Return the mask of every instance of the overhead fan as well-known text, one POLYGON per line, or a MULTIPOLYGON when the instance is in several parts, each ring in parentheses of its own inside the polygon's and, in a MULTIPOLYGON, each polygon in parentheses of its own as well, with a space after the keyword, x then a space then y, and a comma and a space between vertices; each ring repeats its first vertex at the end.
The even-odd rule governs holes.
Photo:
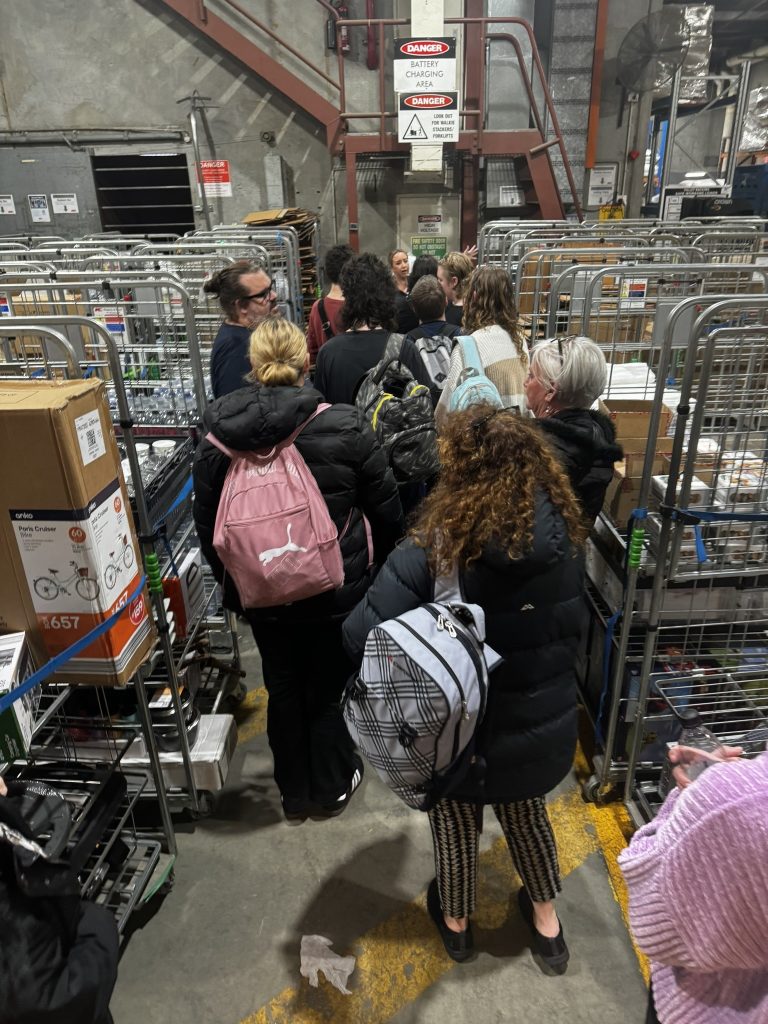
POLYGON ((671 81, 675 73, 685 60, 690 43, 690 30, 686 20, 683 6, 674 5, 642 18, 629 31, 621 43, 617 58, 617 76, 628 91, 639 93, 660 90, 671 81))

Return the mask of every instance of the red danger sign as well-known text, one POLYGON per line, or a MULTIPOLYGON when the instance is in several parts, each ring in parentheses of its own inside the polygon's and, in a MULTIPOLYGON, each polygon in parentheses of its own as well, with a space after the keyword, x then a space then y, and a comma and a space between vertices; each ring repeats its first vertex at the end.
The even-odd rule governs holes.
POLYGON ((399 50, 402 54, 409 57, 418 56, 444 56, 450 52, 451 47, 448 43, 441 40, 409 40, 400 45, 399 50))
POLYGON ((440 109, 450 107, 455 105, 455 100, 450 96, 444 94, 434 93, 426 93, 422 95, 411 95, 404 98, 404 105, 410 108, 427 109, 440 109))

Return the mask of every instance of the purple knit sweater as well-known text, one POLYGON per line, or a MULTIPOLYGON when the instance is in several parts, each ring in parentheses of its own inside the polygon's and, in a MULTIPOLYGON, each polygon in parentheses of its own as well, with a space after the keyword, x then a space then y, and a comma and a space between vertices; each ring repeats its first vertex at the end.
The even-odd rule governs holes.
POLYGON ((629 888, 631 928, 639 946, 651 961, 653 991, 661 1024, 768 1024, 768 752, 752 761, 744 760, 712 766, 688 789, 671 793, 654 821, 639 830, 618 860, 629 888))

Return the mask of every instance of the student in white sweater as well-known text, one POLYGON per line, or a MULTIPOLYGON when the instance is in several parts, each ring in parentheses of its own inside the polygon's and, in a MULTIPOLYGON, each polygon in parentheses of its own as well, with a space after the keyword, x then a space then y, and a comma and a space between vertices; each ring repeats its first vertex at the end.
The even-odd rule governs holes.
MULTIPOLYGON (((524 385, 529 365, 528 348, 518 327, 518 316, 511 279, 503 269, 495 267, 479 267, 472 275, 465 297, 463 325, 461 335, 472 335, 476 342, 485 373, 498 389, 505 407, 517 407, 522 415, 528 415, 524 391, 524 385)), ((435 414, 439 430, 449 410, 452 393, 457 386, 464 364, 460 345, 455 345, 452 353, 449 373, 435 414)))

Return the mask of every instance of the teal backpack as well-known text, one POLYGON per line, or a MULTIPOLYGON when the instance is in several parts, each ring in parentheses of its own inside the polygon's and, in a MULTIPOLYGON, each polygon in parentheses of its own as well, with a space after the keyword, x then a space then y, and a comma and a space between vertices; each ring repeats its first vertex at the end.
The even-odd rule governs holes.
POLYGON ((490 379, 486 376, 475 339, 471 336, 456 337, 456 344, 461 347, 464 367, 460 374, 457 385, 450 398, 449 411, 462 411, 478 403, 485 402, 500 408, 503 404, 499 391, 490 379))

